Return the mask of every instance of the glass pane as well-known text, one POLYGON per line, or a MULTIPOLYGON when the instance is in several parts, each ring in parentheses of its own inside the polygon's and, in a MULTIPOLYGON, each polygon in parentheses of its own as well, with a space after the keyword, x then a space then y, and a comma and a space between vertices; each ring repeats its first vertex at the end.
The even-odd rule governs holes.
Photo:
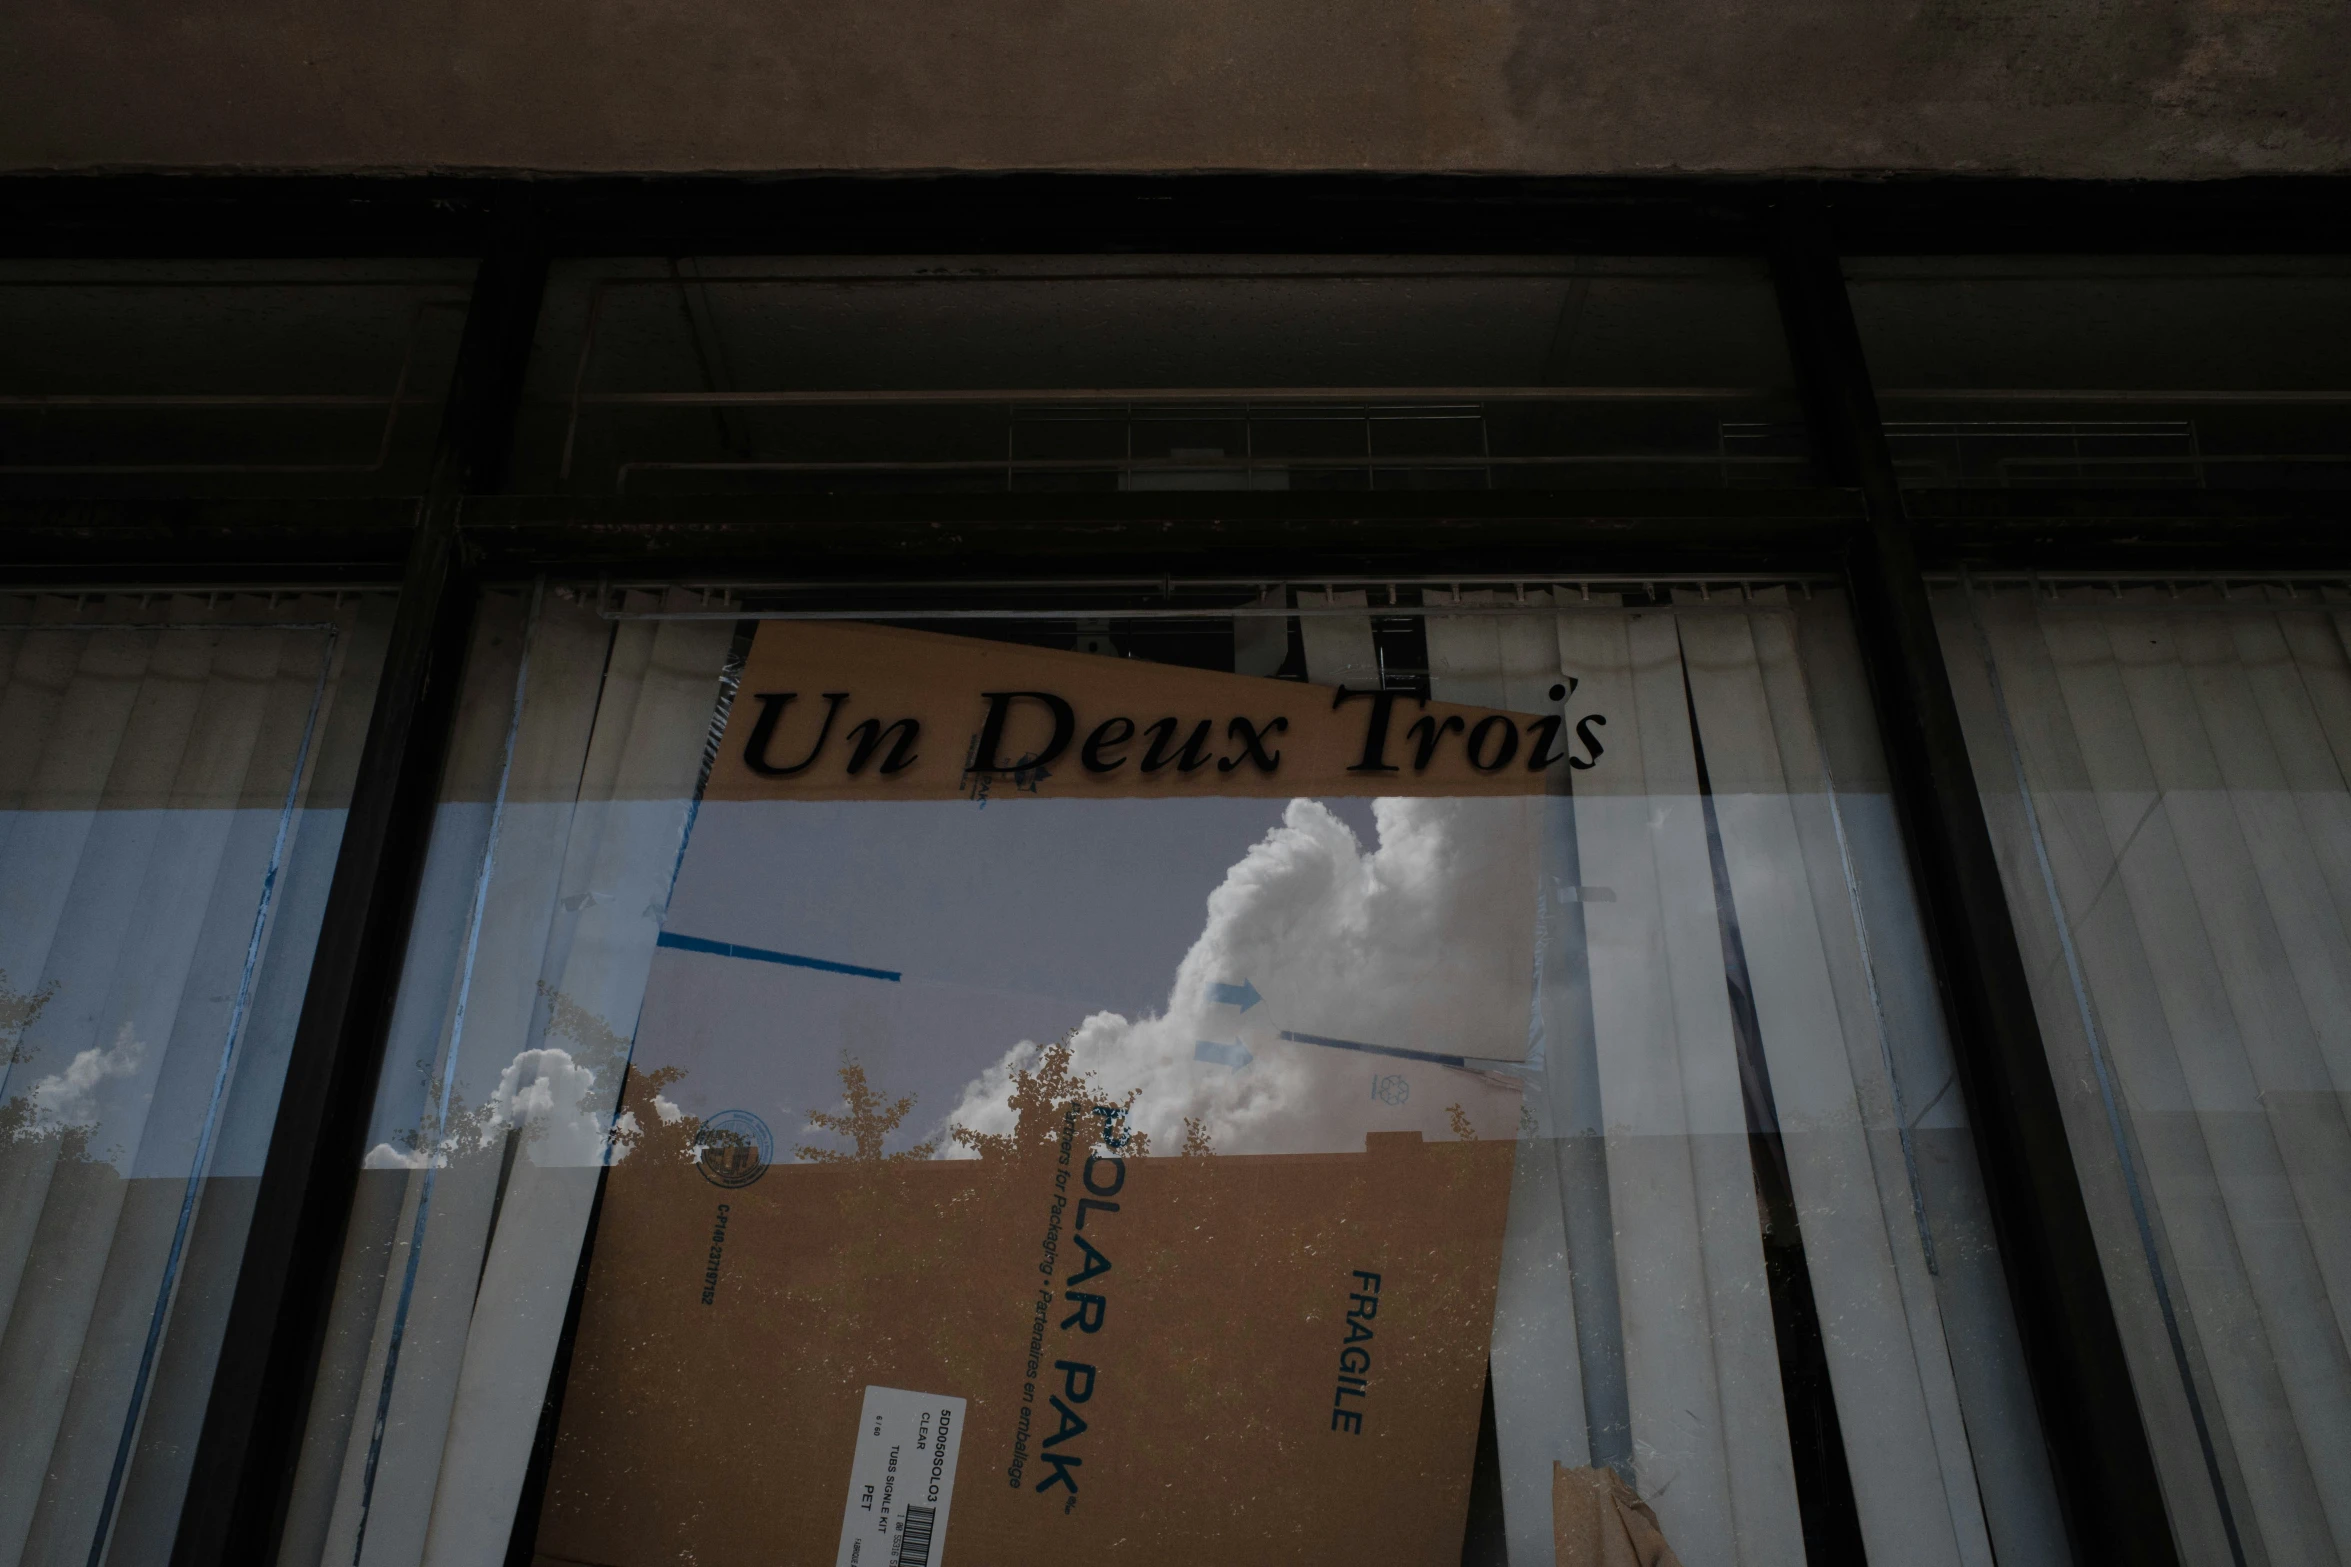
POLYGON ((0 1562, 148 1564, 168 1558, 268 1143, 392 612, 389 594, 297 593, 11 595, 0 605, 0 1014, 0 1410, 0 1562))
POLYGON ((2312 581, 2040 582, 1950 583, 1939 594, 1942 633, 2074 1150, 2184 1561, 2326 1561, 2351 1546, 2351 1356, 2344 1348, 2345 1303, 2351 1300, 2351 1148, 2344 1095, 2351 1082, 2351 792, 2344 781, 2351 752, 2351 584, 2312 581))
POLYGON ((2351 271, 2341 258, 1914 258, 1850 262, 1851 294, 1902 481, 1917 486, 2260 487, 2341 485, 2351 469, 2351 271))
POLYGON ((558 267, 548 295, 517 482, 523 489, 610 493, 889 489, 1351 489, 1790 484, 1807 483, 1792 381, 1768 276, 1744 261, 1150 258, 1069 262, 881 259, 588 261, 558 267))
POLYGON ((0 333, 9 351, 0 361, 0 475, 68 491, 404 494, 424 488, 474 268, 469 262, 373 260, 257 263, 0 262, 0 333))
POLYGON ((295 1497, 286 1561, 566 1563, 1070 1559, 1551 1563, 1592 1530, 1659 1531, 1684 1562, 1788 1562, 1843 1549, 1906 1562, 2059 1561, 2064 1549, 1841 597, 1825 583, 1485 582, 539 590, 486 598, 295 1497))

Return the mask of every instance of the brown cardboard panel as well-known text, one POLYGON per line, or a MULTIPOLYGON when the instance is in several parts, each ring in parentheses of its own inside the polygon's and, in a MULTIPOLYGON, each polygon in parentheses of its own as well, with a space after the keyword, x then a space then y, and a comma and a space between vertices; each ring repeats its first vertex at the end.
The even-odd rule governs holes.
POLYGON ((1563 771, 1570 743, 1557 715, 1505 714, 1393 693, 1340 692, 1344 689, 857 623, 772 621, 760 625, 707 792, 710 799, 911 799, 1237 795, 1522 795, 1542 793, 1548 772, 1563 771), (991 693, 1004 693, 1001 723, 990 729, 991 693))
POLYGON ((837 1548, 861 1398, 870 1384, 969 1400, 950 1525, 933 1562, 1452 1563, 1461 1547, 1514 1144, 1375 1134, 1363 1154, 1111 1158, 1092 1112, 1069 1104, 1058 1135, 972 1160, 885 1160, 770 1166, 748 1186, 718 1186, 691 1156, 691 1120, 656 1128, 610 1174, 539 1544, 543 1561, 621 1567, 828 1562, 837 1548))

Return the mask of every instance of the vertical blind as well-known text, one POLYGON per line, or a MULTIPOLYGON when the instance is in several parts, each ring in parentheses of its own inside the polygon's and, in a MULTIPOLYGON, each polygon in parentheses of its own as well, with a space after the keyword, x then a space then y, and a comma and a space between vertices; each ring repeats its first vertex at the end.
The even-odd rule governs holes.
POLYGON ((1950 583, 1937 593, 1941 633, 2074 1153, 2183 1559, 2231 1563, 2340 1561, 2351 1547, 2351 1351, 2351 1136, 2343 1096, 2351 1075, 2351 790, 2351 666, 2344 647, 2351 596, 2339 582, 1950 583))
POLYGON ((391 608, 385 595, 227 594, 11 596, 0 606, 0 1008, 0 1456, 0 1563, 154 1562, 169 1553, 358 758, 391 608))
MULTIPOLYGON (((1522 1142, 1493 1360, 1511 1561, 1551 1561, 1550 1463, 1610 1462, 1651 1502, 1684 1562, 1800 1563, 1834 1497, 1801 1506, 1793 1429, 1818 1442, 1818 1421, 1786 1397, 1804 1371, 1791 1306, 1804 1290, 1769 1278, 1769 1252, 1803 1273, 1841 1441, 1860 1542, 1872 1560, 1979 1564, 2063 1560, 2064 1545, 1860 676, 1839 595, 1737 588, 1677 591, 1668 606, 1610 608, 1610 595, 1562 596, 1555 617, 1429 616, 1432 696, 1538 711, 1552 682, 1576 678, 1573 709, 1606 715, 1594 732, 1617 765, 1576 771, 1551 871, 1568 924, 1544 1009, 1547 1126, 1522 1142)), ((1461 594, 1446 602, 1494 606, 1513 594, 1461 594)))
POLYGON ((386 1065, 281 1556, 287 1562, 471 1564, 502 1559, 530 1463, 656 939, 697 786, 732 628, 724 622, 607 621, 576 599, 554 594, 485 597, 386 1055, 386 1065))

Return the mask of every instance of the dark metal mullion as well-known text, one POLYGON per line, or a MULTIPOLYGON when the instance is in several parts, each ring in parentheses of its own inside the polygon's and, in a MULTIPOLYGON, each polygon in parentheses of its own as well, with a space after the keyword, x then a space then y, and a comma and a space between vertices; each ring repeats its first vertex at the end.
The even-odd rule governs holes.
POLYGON ((459 513, 466 493, 495 488, 504 469, 547 268, 533 235, 519 229, 503 237, 477 273, 428 493, 419 508, 391 638, 371 714, 251 1224, 173 1549, 173 1567, 267 1564, 276 1558, 327 1327, 394 995, 456 701, 475 597, 459 548, 459 513))
MULTIPOLYGON (((836 575, 863 559, 886 575, 953 558, 956 574, 995 550, 1068 563, 1074 540, 1103 557, 1182 558, 1192 572, 1226 556, 1233 570, 1309 576, 1368 550, 1387 554, 1405 576, 1468 569, 1471 555, 1536 576, 1568 557, 1587 570, 1681 572, 1697 553, 1711 569, 1790 570, 1842 562, 1845 533, 1861 509, 1851 490, 1379 492, 1025 492, 1019 495, 700 497, 617 504, 558 497, 473 497, 465 512, 468 559, 522 579, 544 568, 648 577, 790 569, 802 575, 836 575)), ((1928 570, 2080 570, 2209 575, 2351 570, 2351 487, 2284 491, 1908 490, 1904 497, 1916 550, 1928 570)), ((397 583, 413 536, 416 502, 376 498, 70 501, 13 495, 0 483, 0 578, 15 586, 397 583)))
POLYGON ((2174 1567, 2178 1558, 2067 1135, 1904 507, 1838 258, 1791 223, 1773 260, 1780 303, 1821 479, 1860 490, 1865 514, 1852 535, 1848 565, 1857 631, 1925 921, 2022 1346, 2074 1559, 2174 1567))

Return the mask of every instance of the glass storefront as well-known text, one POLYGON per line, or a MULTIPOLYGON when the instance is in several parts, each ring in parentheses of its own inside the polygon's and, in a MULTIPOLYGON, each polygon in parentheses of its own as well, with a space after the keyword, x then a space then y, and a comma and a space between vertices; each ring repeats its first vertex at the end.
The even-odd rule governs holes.
POLYGON ((2277 565, 2345 477, 2341 258, 1877 257, 1848 263, 1845 294, 1894 468, 1875 492, 1824 488, 1813 454, 1866 448, 1824 395, 1798 266, 1745 255, 1167 253, 735 255, 9 262, 0 268, 0 549, 0 1306, 0 1566, 941 1565, 1024 1561, 2011 1566, 2091 1560, 2126 1513, 2149 1562, 2331 1562, 2351 1539, 2351 1114, 2351 579, 2277 565), (1909 609, 1853 563, 1897 478, 1932 559, 1909 609), (2117 576, 2041 570, 2053 548, 2115 551, 2117 576))

